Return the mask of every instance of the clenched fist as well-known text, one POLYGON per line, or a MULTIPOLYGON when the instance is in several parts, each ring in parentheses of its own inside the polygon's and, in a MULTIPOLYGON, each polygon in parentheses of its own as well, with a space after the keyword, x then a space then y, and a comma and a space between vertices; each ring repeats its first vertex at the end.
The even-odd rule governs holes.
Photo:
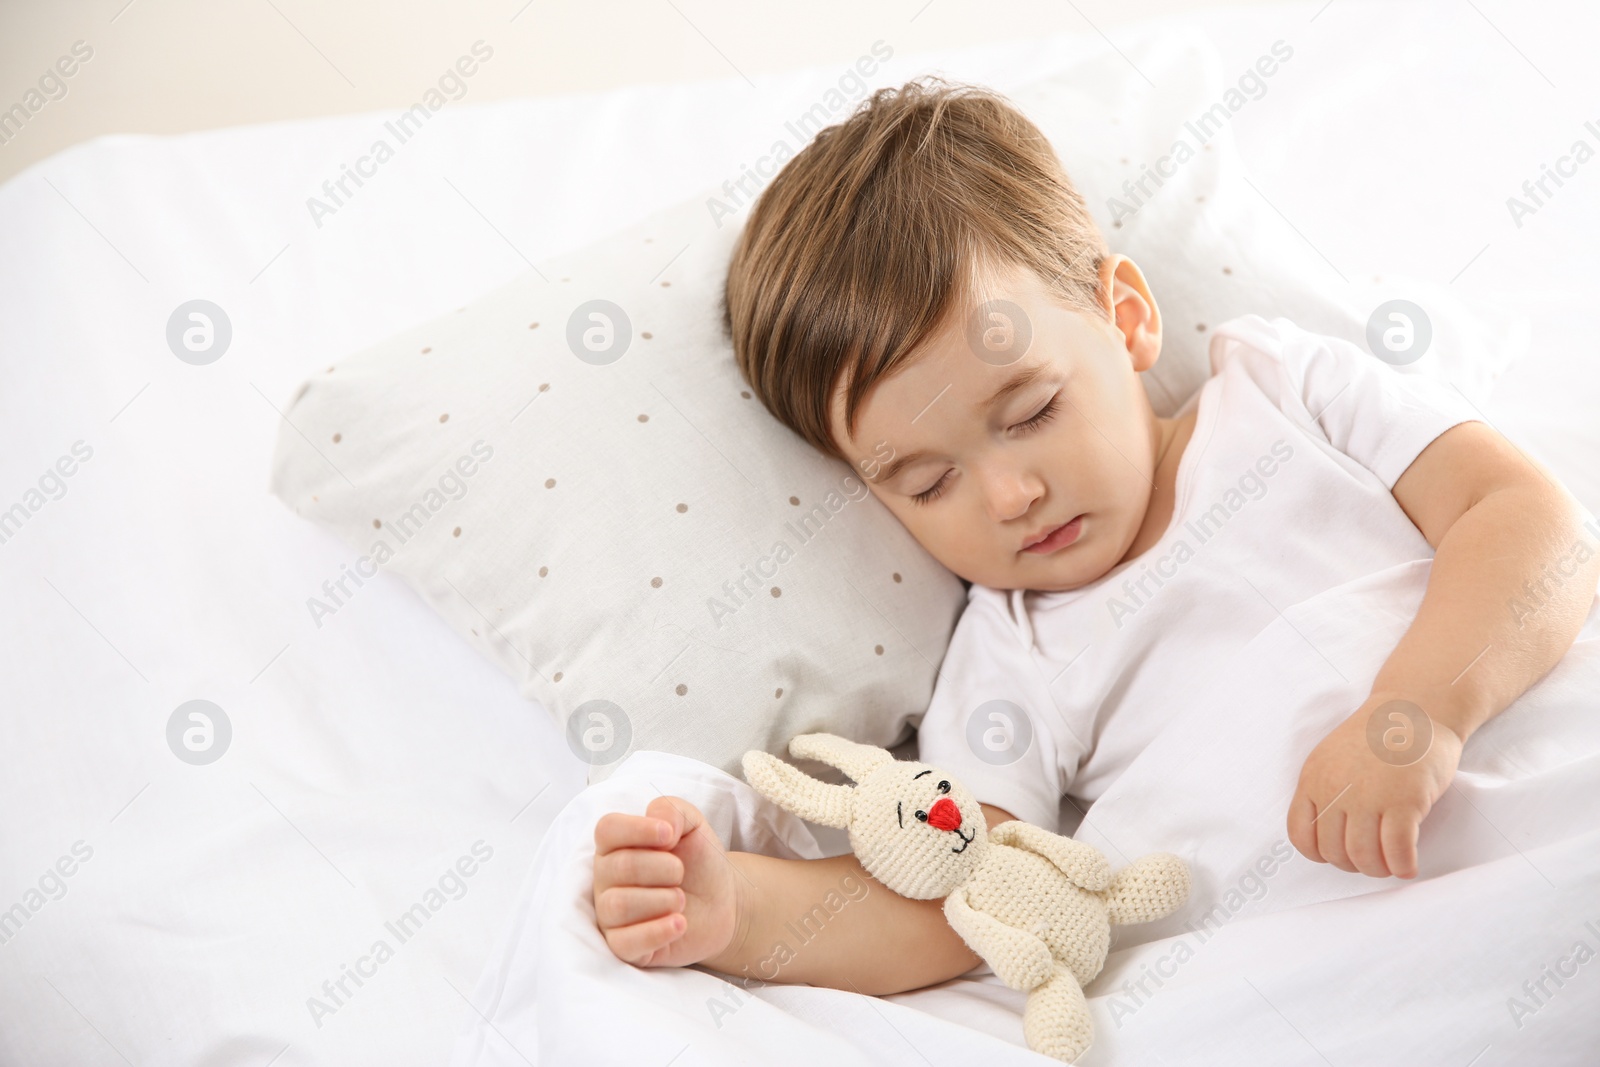
POLYGON ((641 967, 685 966, 712 959, 727 950, 742 927, 745 878, 734 867, 724 847, 696 807, 680 797, 664 796, 652 800, 643 816, 609 812, 596 822, 593 897, 598 926, 611 950, 620 959, 641 967))
POLYGON ((1420 823, 1449 786, 1455 774, 1464 743, 1450 727, 1428 718, 1416 704, 1389 696, 1373 696, 1318 744, 1305 761, 1287 819, 1290 841, 1308 859, 1374 877, 1414 878, 1418 872, 1417 843, 1420 823))

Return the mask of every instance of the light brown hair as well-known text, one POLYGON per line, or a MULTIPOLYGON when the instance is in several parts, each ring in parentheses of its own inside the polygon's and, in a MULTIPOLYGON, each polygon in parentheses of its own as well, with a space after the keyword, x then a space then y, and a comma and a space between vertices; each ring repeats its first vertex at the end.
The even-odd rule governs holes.
POLYGON ((757 200, 731 258, 724 294, 724 322, 744 379, 773 415, 824 454, 846 461, 829 427, 832 398, 842 378, 846 383, 844 433, 851 435, 865 392, 905 364, 960 309, 977 306, 986 279, 1000 263, 1030 268, 1068 308, 1110 317, 1101 292, 1100 268, 1108 252, 1102 237, 1044 134, 1004 98, 989 90, 928 77, 871 93, 846 121, 823 130, 779 172, 757 200))

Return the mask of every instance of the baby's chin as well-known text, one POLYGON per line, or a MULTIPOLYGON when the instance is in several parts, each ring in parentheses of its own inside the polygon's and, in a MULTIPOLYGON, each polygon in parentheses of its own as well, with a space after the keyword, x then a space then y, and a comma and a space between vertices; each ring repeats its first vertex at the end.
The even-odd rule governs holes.
POLYGON ((1019 577, 1013 586, 1039 592, 1067 592, 1092 584, 1108 573, 1111 568, 1102 568, 1088 574, 1074 572, 1064 577, 1049 575, 1042 577, 1036 575, 1019 577))

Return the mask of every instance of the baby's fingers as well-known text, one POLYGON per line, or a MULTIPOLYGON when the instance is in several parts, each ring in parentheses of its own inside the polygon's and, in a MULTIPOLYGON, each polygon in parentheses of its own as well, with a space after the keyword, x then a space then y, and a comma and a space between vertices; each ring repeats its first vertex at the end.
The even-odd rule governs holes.
POLYGON ((675 848, 680 841, 704 825, 705 820, 699 809, 680 797, 661 795, 651 801, 646 810, 646 815, 665 823, 669 828, 665 846, 675 848))
POLYGON ((650 966, 662 951, 682 936, 687 926, 686 918, 680 913, 676 912, 649 921, 602 930, 610 950, 620 959, 637 966, 650 966))
POLYGON ((1302 787, 1292 801, 1288 815, 1287 826, 1289 838, 1294 847, 1303 855, 1315 862, 1325 862, 1317 847, 1315 825, 1316 807, 1302 787))
POLYGON ((1346 832, 1347 812, 1338 806, 1319 811, 1315 826, 1315 831, 1318 851, 1324 860, 1333 866, 1348 873, 1356 873, 1357 869, 1346 852, 1346 832))
POLYGON ((1357 810, 1347 814, 1345 837, 1346 853, 1349 860, 1361 874, 1376 878, 1388 877, 1390 872, 1385 862, 1383 849, 1380 837, 1380 813, 1357 810))
POLYGON ((622 927, 683 910, 686 902, 684 891, 677 887, 653 887, 615 886, 604 891, 595 898, 597 921, 602 928, 622 927))
POLYGON ((1383 815, 1380 833, 1383 854, 1389 870, 1395 877, 1406 879, 1415 878, 1418 872, 1417 847, 1419 828, 1417 819, 1405 813, 1388 812, 1383 815))
POLYGON ((607 813, 597 821, 594 833, 597 854, 603 854, 620 849, 635 848, 666 847, 673 836, 673 828, 660 819, 647 816, 638 816, 622 813, 607 813))
POLYGON ((651 849, 623 849, 597 856, 595 863, 594 884, 597 895, 612 887, 668 887, 681 885, 684 875, 684 863, 673 853, 651 849))

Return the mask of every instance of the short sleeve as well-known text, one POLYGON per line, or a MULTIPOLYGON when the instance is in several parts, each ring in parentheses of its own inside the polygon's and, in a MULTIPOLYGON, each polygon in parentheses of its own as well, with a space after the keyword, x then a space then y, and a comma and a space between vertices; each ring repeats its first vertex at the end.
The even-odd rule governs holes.
POLYGON ((1420 372, 1399 370, 1342 338, 1311 333, 1282 318, 1268 321, 1252 314, 1218 327, 1211 354, 1214 370, 1236 358, 1286 413, 1321 433, 1330 444, 1372 472, 1390 490, 1416 457, 1434 440, 1457 423, 1483 419, 1466 397, 1447 383, 1420 372))
POLYGON ((1079 753, 1069 754, 1066 765, 1058 747, 1059 713, 1038 665, 1008 610, 1004 593, 975 585, 955 630, 935 684, 932 700, 918 727, 919 759, 944 771, 963 783, 980 802, 1000 807, 1020 819, 1053 831, 1058 829, 1060 800, 1066 788, 1062 766, 1077 767, 1079 753))

